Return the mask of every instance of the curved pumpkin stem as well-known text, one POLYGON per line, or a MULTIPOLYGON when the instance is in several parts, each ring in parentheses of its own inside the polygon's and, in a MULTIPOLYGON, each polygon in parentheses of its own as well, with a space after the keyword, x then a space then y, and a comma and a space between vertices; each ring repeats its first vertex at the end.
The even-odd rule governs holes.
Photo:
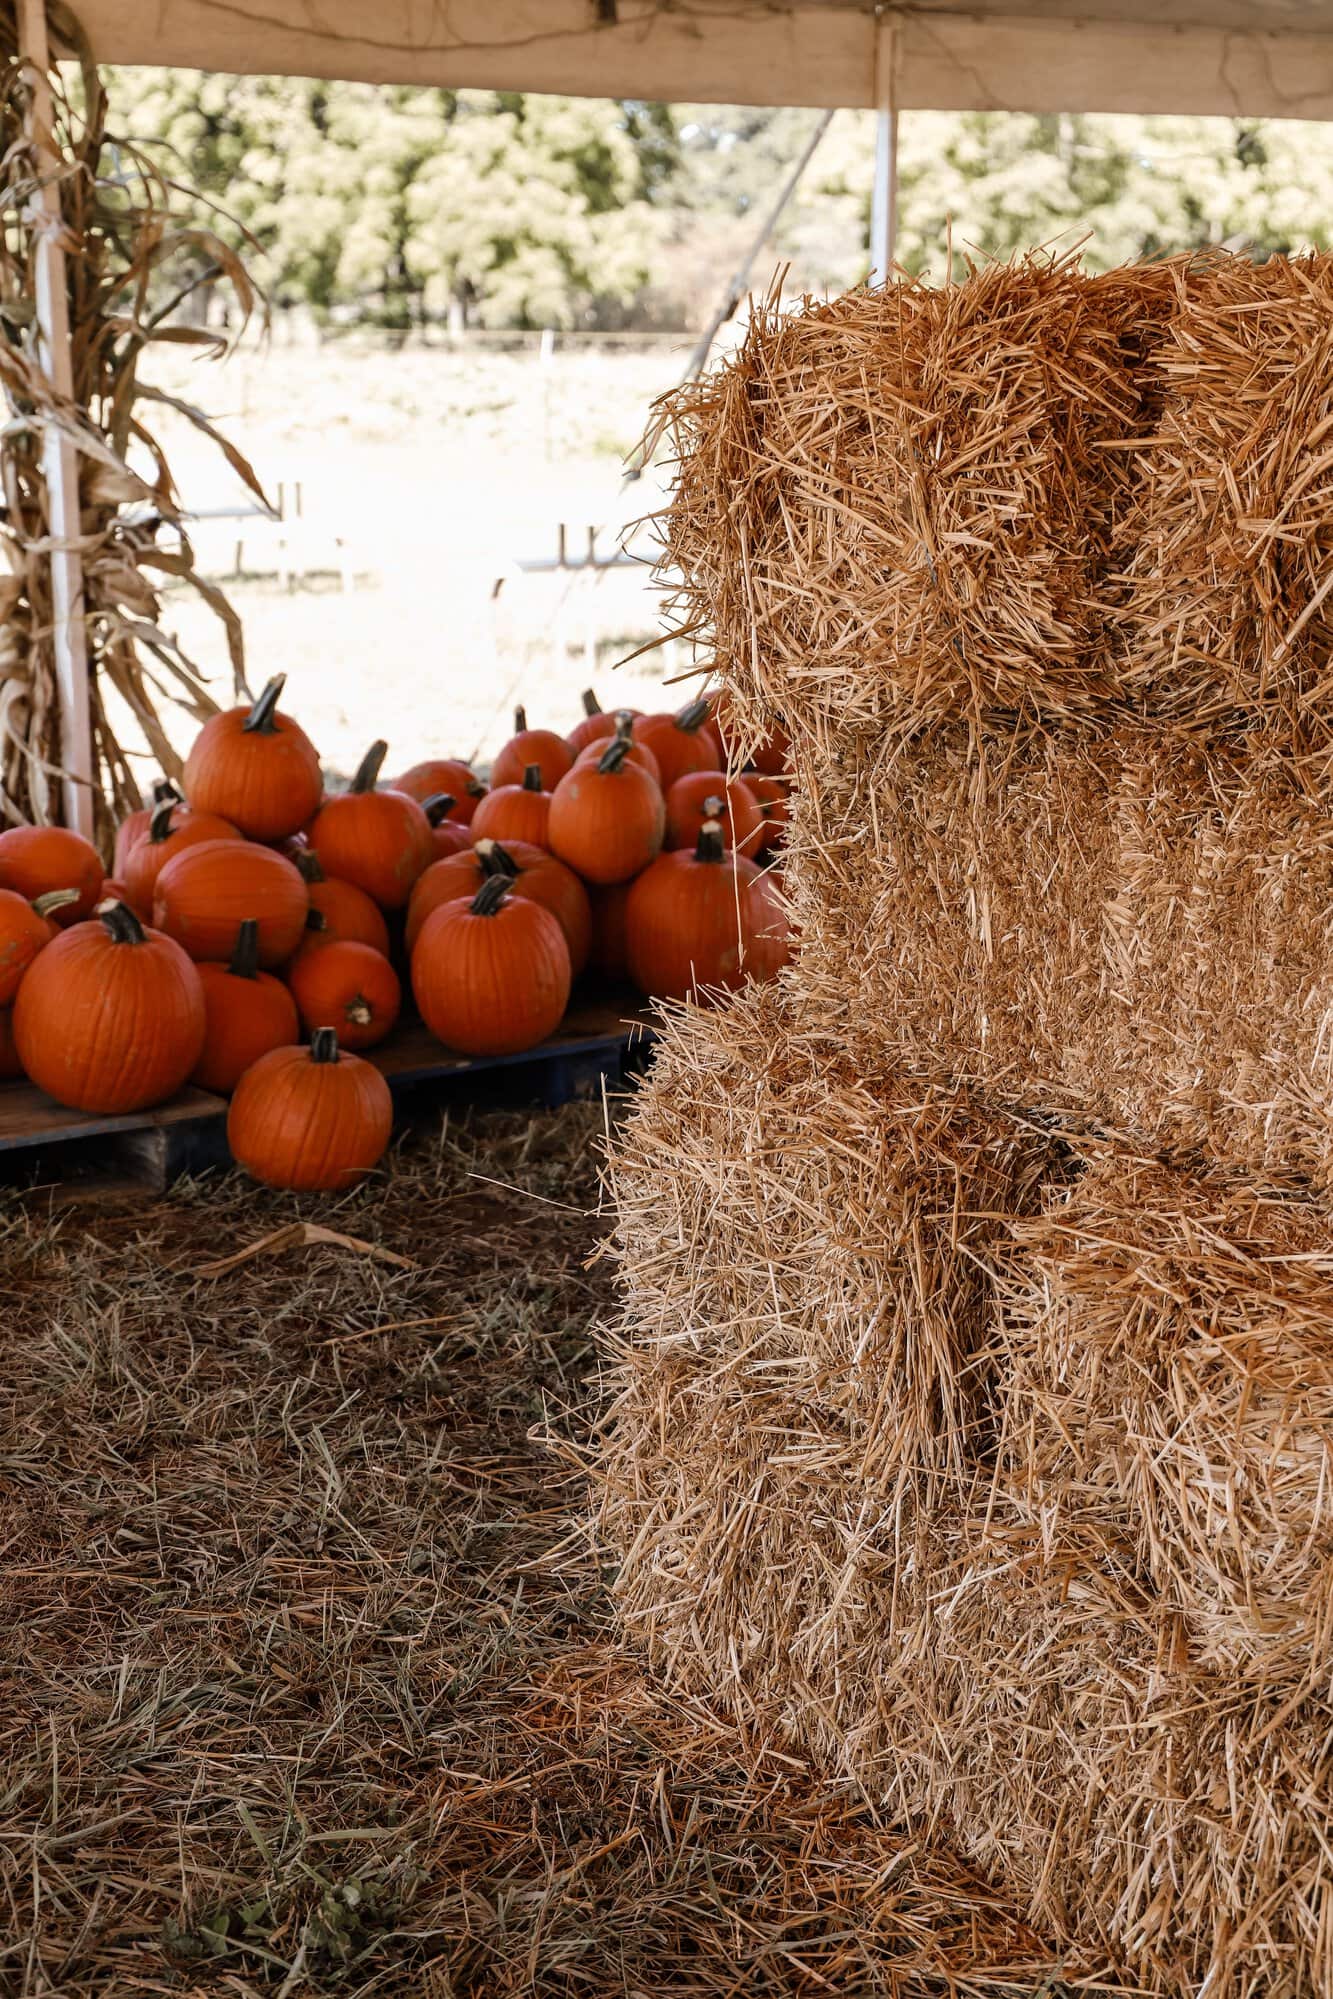
POLYGON ((228 967, 229 972, 235 976, 252 980, 258 979, 258 963, 259 925, 256 919, 246 919, 240 925, 235 946, 228 967))
POLYGON ((269 734, 277 733, 276 714, 277 704, 285 685, 287 674, 281 673, 271 678, 252 707, 243 725, 243 732, 269 734))
POLYGON ((695 733, 709 715, 710 705, 708 696, 699 696, 681 708, 674 717, 674 723, 677 728, 688 733, 695 733))
POLYGON ((514 734, 518 735, 527 732, 528 724, 525 706, 520 704, 515 707, 514 714, 514 734))
POLYGON ((153 807, 149 823, 148 836, 150 843, 159 844, 165 841, 173 831, 172 822, 173 815, 180 801, 172 798, 165 798, 153 807))
POLYGON ((309 886, 323 883, 327 878, 317 855, 312 848, 298 848, 290 856, 292 863, 309 886))
POLYGON ((151 806, 155 808, 167 800, 177 803, 183 802, 183 795, 173 780, 167 777, 160 777, 154 781, 151 792, 151 806))
POLYGON ((321 934, 327 931, 329 927, 325 913, 317 908, 310 908, 307 912, 304 926, 307 932, 314 934, 321 934))
POLYGON ((384 740, 377 740, 366 753, 353 778, 349 788, 353 794, 373 793, 389 747, 384 740))
POLYGON ((67 888, 48 891, 33 900, 31 906, 38 915, 48 919, 57 910, 79 901, 80 893, 77 889, 67 888))
POLYGON ((457 802, 453 794, 442 793, 433 795, 423 802, 423 809, 429 822, 433 828, 445 821, 457 802))
MULTIPOLYGON (((724 859, 723 828, 717 817, 708 817, 701 827, 695 851, 695 861, 709 863, 720 862, 724 859)), ((720 807, 720 800, 711 799, 706 802, 705 810, 710 806, 720 807)))
POLYGON ((126 903, 113 901, 97 911, 98 917, 112 941, 118 944, 134 945, 146 942, 144 929, 139 919, 126 903))
POLYGON ((487 795, 487 786, 474 777, 469 782, 467 788, 468 796, 479 799, 487 795))
POLYGON ((527 791, 540 793, 543 789, 542 774, 540 766, 535 764, 530 764, 525 767, 522 783, 522 788, 527 791))
POLYGON ((582 705, 585 717, 590 718, 603 713, 595 692, 590 688, 584 690, 581 697, 582 705))
POLYGON ((471 913, 480 916, 494 916, 502 907, 512 888, 512 879, 504 874, 494 874, 486 877, 471 903, 471 913))
POLYGON ((611 774, 618 771, 624 763, 632 745, 630 737, 617 734, 610 742, 598 760, 597 769, 604 774, 611 774))
POLYGON ((486 876, 503 875, 512 881, 517 878, 521 871, 516 860, 500 843, 490 838, 484 838, 476 842, 474 851, 486 876))
POLYGON ((323 1027, 315 1030, 312 1036, 310 1046, 310 1055, 312 1063, 320 1065, 334 1064, 341 1060, 336 1031, 330 1027, 323 1027))

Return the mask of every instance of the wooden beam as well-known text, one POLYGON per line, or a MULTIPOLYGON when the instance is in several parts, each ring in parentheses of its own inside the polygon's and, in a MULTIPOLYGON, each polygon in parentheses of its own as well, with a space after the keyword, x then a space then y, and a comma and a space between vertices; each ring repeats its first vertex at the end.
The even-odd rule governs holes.
MULTIPOLYGON (((42 460, 47 491, 49 532, 54 545, 50 556, 53 635, 59 718, 59 759, 63 772, 63 822, 91 839, 94 826, 94 765, 81 554, 78 456, 69 438, 52 426, 46 427, 42 460)), ((41 364, 57 393, 72 400, 73 384, 62 216, 55 174, 59 167, 52 136, 52 109, 45 0, 18 0, 19 48, 29 71, 31 139, 40 182, 28 219, 35 232, 36 311, 41 364)))
POLYGON ((875 92, 877 121, 870 238, 870 283, 883 285, 890 280, 896 251, 898 196, 898 118, 896 80, 897 46, 897 24, 886 11, 877 23, 875 92))

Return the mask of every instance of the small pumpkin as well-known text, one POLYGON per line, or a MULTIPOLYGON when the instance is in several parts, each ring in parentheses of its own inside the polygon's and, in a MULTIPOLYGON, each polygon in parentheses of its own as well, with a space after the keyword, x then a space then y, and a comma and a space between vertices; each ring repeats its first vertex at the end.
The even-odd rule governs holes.
POLYGON ((325 941, 344 941, 364 943, 387 957, 390 950, 389 930, 383 913, 370 896, 352 883, 326 876, 317 856, 307 848, 292 854, 291 858, 306 884, 309 900, 306 930, 325 941))
POLYGON ((258 923, 258 961, 269 970, 288 960, 302 942, 309 905, 308 889, 296 867, 269 847, 229 840, 214 840, 184 847, 160 870, 154 890, 153 925, 180 944, 195 961, 228 962, 236 947, 242 923, 251 917, 258 923))
POLYGON ((525 708, 519 705, 514 714, 514 734, 497 754, 491 766, 490 779, 491 789, 522 782, 528 768, 536 764, 541 774, 542 788, 549 792, 573 764, 574 754, 565 738, 549 730, 529 728, 525 708))
POLYGON ((387 1082, 375 1067, 356 1055, 340 1051, 335 1030, 318 1029, 307 1047, 278 1048, 260 1058, 243 1076, 233 1095, 227 1121, 228 1141, 234 1158, 251 1176, 265 1185, 297 1191, 340 1191, 358 1182, 381 1161, 392 1133, 392 1100, 387 1082))
POLYGON ((415 881, 434 858, 431 825, 420 802, 404 791, 375 789, 388 745, 378 740, 365 755, 347 791, 327 798, 309 830, 309 844, 328 877, 349 881, 367 893, 384 910, 404 908, 415 881))
POLYGON ((33 1082, 61 1103, 86 1112, 107 1115, 126 1113, 161 1103, 175 1094, 191 1075, 203 1049, 207 1015, 198 971, 176 941, 143 927, 127 904, 115 904, 56 938, 37 956, 20 985, 13 1011, 14 1040, 23 1069, 33 1082))
POLYGON ((433 759, 414 765, 392 782, 391 789, 404 792, 422 804, 439 794, 450 794, 455 799, 448 816, 455 822, 466 826, 470 824, 478 803, 486 794, 487 786, 479 780, 466 762, 458 759, 433 759))
POLYGON ((335 1027, 341 1045, 354 1050, 370 1047, 384 1039, 397 1021, 401 1007, 401 986, 394 968, 381 953, 362 943, 335 941, 303 948, 288 970, 288 981, 307 1032, 320 1027, 335 1027))
POLYGON ((281 981, 258 969, 259 928, 254 918, 240 924, 236 946, 228 963, 202 963, 197 967, 204 997, 206 1024, 203 1050, 191 1077, 196 1086, 229 1096, 249 1068, 272 1049, 291 1045, 299 1040, 300 1026, 295 999, 281 981))
POLYGON ((656 758, 660 769, 660 782, 665 792, 681 777, 693 772, 718 768, 720 744, 709 723, 709 699, 704 695, 687 704, 673 714, 656 714, 643 717, 634 724, 634 738, 647 746, 656 758))
POLYGON ((433 864, 422 876, 414 888, 407 915, 405 942, 410 953, 429 915, 445 902, 472 898, 491 873, 506 872, 517 882, 531 879, 533 867, 544 861, 559 866, 545 850, 525 842, 511 842, 504 845, 483 838, 476 848, 470 845, 465 853, 447 856, 433 864), (499 865, 493 864, 492 856, 500 856, 499 865))
POLYGON ((573 976, 577 977, 587 964, 591 943, 591 913, 587 890, 574 872, 550 853, 527 843, 506 846, 483 838, 476 843, 475 852, 484 875, 507 874, 515 894, 535 900, 550 910, 560 924, 568 946, 573 976))
POLYGON ((47 895, 30 901, 10 890, 0 890, 0 1008, 7 1008, 13 1001, 25 974, 36 957, 59 933, 54 918, 60 909, 71 906, 78 898, 75 889, 53 890, 47 895))
POLYGON ((749 976, 773 974, 774 954, 769 933, 780 910, 754 862, 724 850, 720 822, 705 821, 694 850, 679 849, 662 855, 635 881, 626 905, 627 956, 631 976, 642 992, 654 998, 706 997, 716 989, 736 991, 749 976))
POLYGON ((630 879, 651 862, 661 849, 665 831, 665 805, 660 787, 643 767, 629 760, 629 746, 622 736, 611 740, 596 763, 577 764, 561 781, 551 799, 548 828, 550 850, 586 881, 603 886, 630 879))
POLYGON ((185 848, 208 841, 241 841, 243 837, 235 825, 218 815, 200 811, 166 799, 155 809, 146 832, 136 841, 127 858, 122 877, 126 891, 126 898, 145 921, 152 911, 156 882, 164 866, 185 848))
POLYGON ((513 892, 507 874, 490 876, 470 901, 462 899, 442 905, 427 917, 412 955, 412 985, 420 1012, 429 1029, 446 1045, 471 1056, 498 1056, 519 1053, 537 1045, 555 1030, 567 1007, 572 978, 569 950, 559 923, 547 907, 513 892))
POLYGON ((319 808, 323 787, 318 751, 298 723, 276 707, 286 682, 285 673, 271 679, 255 703, 216 715, 205 724, 188 755, 185 771, 185 791, 196 811, 214 813, 229 821, 252 841, 275 842, 297 833, 319 808))
MULTIPOLYGON (((641 765, 661 786, 660 768, 652 750, 633 736, 634 719, 633 712, 629 710, 617 711, 614 739, 627 741, 627 761, 641 765)), ((603 738, 586 747, 576 759, 576 763, 597 762, 607 747, 607 739, 603 738)))
POLYGON ((13 1032, 12 1009, 0 1009, 0 1081, 18 1080, 22 1078, 24 1072, 18 1054, 13 1032))
POLYGON ((633 882, 589 888, 589 897, 592 914, 592 940, 588 968, 599 977, 613 983, 626 983, 630 979, 626 927, 626 910, 633 882))
POLYGON ((593 742, 604 741, 616 734, 616 717, 602 710, 594 691, 590 688, 582 693, 583 716, 565 738, 572 754, 576 757, 593 742))
POLYGON ((471 843, 470 828, 449 816, 456 802, 452 794, 444 793, 425 800, 423 807, 432 832, 433 859, 437 859, 468 850, 471 843))
POLYGON ((62 930, 88 918, 100 898, 105 873, 100 856, 90 842, 73 830, 61 827, 19 826, 0 835, 0 887, 10 890, 31 902, 54 891, 69 889, 76 891, 75 899, 55 911, 55 921, 62 930))
POLYGON ((677 780, 666 796, 667 824, 665 844, 669 850, 695 846, 703 822, 715 818, 722 827, 723 846, 753 858, 761 846, 765 827, 764 813, 744 779, 727 779, 721 771, 695 772, 677 780))
POLYGON ((540 766, 531 763, 526 769, 521 783, 506 785, 491 790, 479 804, 471 825, 472 840, 489 838, 506 842, 518 840, 545 848, 552 794, 544 788, 540 766))
POLYGON ((173 781, 164 777, 154 781, 149 804, 128 813, 117 829, 115 836, 112 873, 117 878, 121 877, 125 862, 132 847, 148 829, 154 812, 158 806, 167 801, 178 804, 183 802, 182 795, 173 781))

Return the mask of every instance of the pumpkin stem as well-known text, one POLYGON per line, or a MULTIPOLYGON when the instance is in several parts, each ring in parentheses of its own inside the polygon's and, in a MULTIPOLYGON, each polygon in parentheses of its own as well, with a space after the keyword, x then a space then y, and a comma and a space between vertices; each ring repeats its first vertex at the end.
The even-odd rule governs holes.
POLYGON ((228 969, 232 975, 254 981, 258 975, 259 924, 256 919, 246 919, 240 925, 228 969))
POLYGON ((504 873, 488 875, 472 900, 470 913, 480 916, 494 916, 502 906, 512 887, 512 878, 504 873))
POLYGON ((276 733, 276 714, 277 704, 285 685, 286 673, 280 673, 269 681, 252 707, 243 725, 243 732, 270 734, 276 733))
POLYGON ((447 793, 433 794, 423 803, 423 809, 430 824, 434 828, 445 821, 457 802, 453 795, 447 793))
POLYGON ((165 841, 173 831, 172 819, 179 801, 171 798, 165 798, 153 807, 150 819, 148 837, 151 844, 159 844, 165 841))
POLYGON ((603 712, 593 689, 589 688, 583 691, 581 699, 585 717, 591 718, 603 712))
POLYGON ((165 777, 160 777, 153 782, 150 805, 156 807, 166 800, 183 803, 183 796, 172 779, 165 777))
POLYGON ((369 793, 374 791, 389 746, 385 741, 379 740, 372 744, 359 765, 349 788, 352 793, 369 793))
POLYGON ((56 910, 77 902, 80 898, 80 892, 72 888, 50 890, 34 899, 31 906, 38 915, 47 918, 56 910))
POLYGON ((468 796, 479 799, 487 795, 487 787, 474 776, 469 782, 467 788, 468 796))
POLYGON ((304 929, 313 934, 321 934, 328 930, 329 926, 325 913, 317 908, 310 908, 307 912, 304 929))
MULTIPOLYGON (((695 852, 695 860, 701 862, 720 862, 724 858, 723 829, 719 819, 710 816, 704 821, 699 834, 695 852)), ((720 801, 711 799, 706 802, 705 810, 711 807, 720 807, 720 801)))
POLYGON ((373 1021, 373 1009, 364 996, 358 993, 345 1005, 345 1017, 352 1023, 358 1026, 368 1026, 373 1021))
POLYGON ((694 733, 708 718, 710 707, 708 696, 699 696, 681 708, 674 717, 674 723, 677 728, 688 733, 694 733))
POLYGON ((540 793, 543 789, 542 774, 540 766, 535 764, 530 764, 525 767, 522 783, 522 788, 527 791, 540 793))
POLYGON ((507 849, 494 839, 484 838, 476 842, 474 851, 482 867, 483 874, 487 876, 503 874, 512 881, 520 874, 519 865, 507 849))
POLYGON ((611 774, 619 771, 629 753, 631 746, 630 736, 617 734, 599 758, 597 768, 602 774, 611 774))
POLYGON ((311 848, 297 848, 290 856, 293 864, 307 884, 312 885, 323 883, 327 878, 317 855, 311 848))
POLYGON ((312 1063, 320 1065, 336 1064, 340 1059, 336 1030, 330 1027, 322 1027, 315 1030, 312 1036, 310 1046, 310 1055, 312 1063))
POLYGON ((634 717, 633 712, 627 709, 616 711, 616 736, 632 743, 634 717))
POLYGON ((122 902, 112 902, 100 908, 97 914, 109 936, 117 944, 135 945, 145 943, 145 931, 138 918, 128 905, 122 902))
POLYGON ((527 732, 528 724, 525 706, 521 704, 515 707, 514 714, 514 734, 518 735, 527 732))

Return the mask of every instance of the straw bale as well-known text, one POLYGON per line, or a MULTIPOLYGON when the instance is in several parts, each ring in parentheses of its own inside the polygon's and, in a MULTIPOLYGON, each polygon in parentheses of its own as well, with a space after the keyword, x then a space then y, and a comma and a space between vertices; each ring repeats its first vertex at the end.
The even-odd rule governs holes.
POLYGON ((835 1039, 857 1058, 960 1079, 997 1102, 1041 1106, 1080 1125, 1093 1121, 1179 1153, 1211 1156, 1333 1187, 1333 829, 1325 755, 1294 756, 1282 735, 1230 746, 1127 725, 1100 739, 1080 732, 1006 739, 947 729, 912 744, 834 758, 805 754, 785 880, 804 951, 786 977, 808 1031, 835 1039))
POLYGON ((680 468, 664 527, 663 569, 678 625, 711 649, 755 729, 776 710, 794 736, 829 744, 855 734, 909 733, 957 715, 1086 720, 1117 706, 1125 691, 1110 649, 1109 568, 1123 557, 1123 520, 1132 503, 1140 439, 1155 423, 1160 381, 1148 358, 1177 295, 1176 266, 1158 264, 1090 277, 1070 258, 1033 253, 936 288, 910 280, 783 315, 772 300, 755 314, 739 352, 719 371, 674 393, 661 410, 680 468))
POLYGON ((1185 284, 1181 265, 1174 270, 1179 295, 1163 326, 1157 364, 1167 392, 1155 433, 1140 454, 1138 502, 1120 521, 1121 560, 1129 587, 1122 660, 1126 683, 1158 712, 1208 730, 1263 713, 1327 730, 1333 686, 1328 669, 1333 629, 1333 254, 1320 253, 1253 264, 1244 256, 1219 256, 1185 284))

